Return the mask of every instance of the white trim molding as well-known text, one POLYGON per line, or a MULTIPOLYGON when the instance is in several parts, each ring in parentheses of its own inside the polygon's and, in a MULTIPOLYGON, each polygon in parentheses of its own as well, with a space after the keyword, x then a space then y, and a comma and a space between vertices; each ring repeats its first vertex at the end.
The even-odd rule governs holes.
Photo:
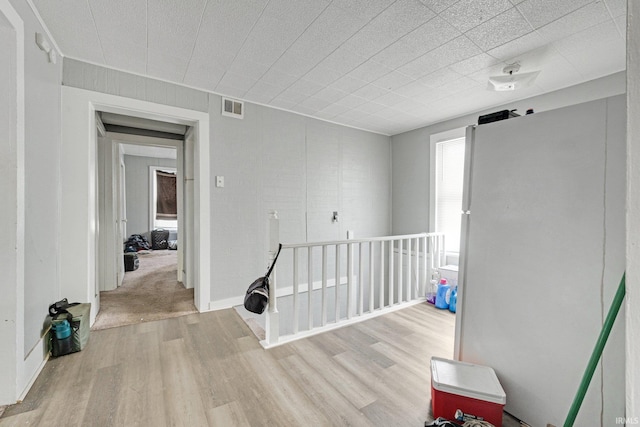
POLYGON ((7 245, 6 257, 0 262, 3 268, 4 279, 8 281, 8 288, 3 291, 3 321, 0 327, 0 339, 5 347, 0 358, 2 362, 0 370, 0 405, 15 403, 19 397, 24 394, 30 385, 30 380, 34 372, 30 367, 24 353, 25 279, 25 41, 23 20, 8 0, 0 0, 0 14, 8 25, 7 29, 15 35, 10 41, 11 45, 9 58, 13 58, 15 62, 9 60, 5 63, 12 68, 11 73, 15 75, 15 96, 3 101, 11 103, 11 109, 15 108, 15 116, 11 118, 10 130, 16 133, 9 136, 9 143, 2 153, 11 155, 7 161, 7 175, 3 175, 3 179, 11 177, 5 181, 8 201, 6 200, 9 218, 2 218, 9 224, 11 235, 11 245, 7 245))
POLYGON ((211 287, 211 271, 210 178, 209 117, 207 113, 76 88, 63 85, 62 90, 62 105, 61 202, 61 221, 60 262, 62 294, 73 300, 93 303, 91 324, 99 310, 99 298, 96 281, 97 208, 96 167, 97 158, 96 151, 97 138, 95 112, 101 111, 192 126, 195 133, 195 160, 198 165, 195 181, 195 202, 194 211, 196 227, 193 243, 197 246, 194 268, 195 305, 200 312, 209 310, 211 287), (69 247, 78 248, 87 258, 82 260, 77 259, 77 251, 67 251, 69 247))

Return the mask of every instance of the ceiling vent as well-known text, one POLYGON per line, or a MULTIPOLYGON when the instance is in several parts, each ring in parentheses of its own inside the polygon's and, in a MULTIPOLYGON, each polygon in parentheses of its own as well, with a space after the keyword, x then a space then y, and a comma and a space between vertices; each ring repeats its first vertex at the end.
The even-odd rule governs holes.
POLYGON ((222 115, 236 118, 243 119, 244 113, 244 107, 243 102, 223 97, 222 100, 222 115))

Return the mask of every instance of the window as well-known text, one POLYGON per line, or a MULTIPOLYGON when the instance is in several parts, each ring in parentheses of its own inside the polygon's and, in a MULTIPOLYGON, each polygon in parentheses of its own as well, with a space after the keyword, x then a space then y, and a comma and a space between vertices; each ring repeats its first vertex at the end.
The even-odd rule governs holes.
POLYGON ((175 168, 161 167, 150 166, 150 199, 151 229, 156 229, 160 228, 169 229, 177 229, 177 199, 176 186, 177 184, 175 168))
POLYGON ((465 137, 438 142, 435 145, 435 231, 445 233, 445 251, 451 253, 459 253, 460 245, 461 212, 464 172, 465 137))

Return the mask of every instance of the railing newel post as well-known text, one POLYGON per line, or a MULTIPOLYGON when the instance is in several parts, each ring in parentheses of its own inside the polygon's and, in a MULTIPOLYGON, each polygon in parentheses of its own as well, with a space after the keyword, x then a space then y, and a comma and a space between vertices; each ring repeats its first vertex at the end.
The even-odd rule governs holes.
MULTIPOLYGON (((277 307, 277 271, 274 267, 269 283, 269 304, 266 313, 265 326, 265 340, 270 345, 276 344, 279 339, 279 313, 277 307)), ((269 264, 273 263, 279 246, 279 223, 278 214, 276 210, 269 212, 269 264)))

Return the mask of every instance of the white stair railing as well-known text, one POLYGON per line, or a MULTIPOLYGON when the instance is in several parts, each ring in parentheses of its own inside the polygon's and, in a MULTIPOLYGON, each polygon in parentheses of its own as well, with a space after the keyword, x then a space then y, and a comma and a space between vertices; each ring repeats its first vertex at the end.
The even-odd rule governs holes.
POLYGON ((421 233, 417 234, 336 241, 292 244, 284 244, 277 264, 272 274, 270 284, 270 306, 266 312, 265 339, 262 343, 266 348, 399 309, 424 300, 427 285, 436 269, 445 264, 444 235, 440 233, 421 233))

